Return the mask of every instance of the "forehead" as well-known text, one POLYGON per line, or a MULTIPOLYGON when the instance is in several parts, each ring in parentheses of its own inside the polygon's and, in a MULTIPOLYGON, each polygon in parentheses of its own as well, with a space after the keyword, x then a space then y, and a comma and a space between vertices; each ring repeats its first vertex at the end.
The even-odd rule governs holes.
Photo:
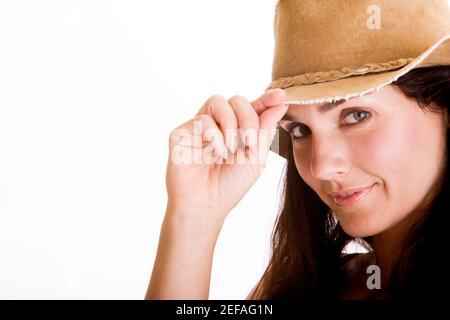
POLYGON ((330 103, 322 103, 307 105, 289 105, 288 109, 285 115, 284 114, 283 120, 294 120, 306 115, 315 113, 319 115, 323 115, 330 114, 337 109, 341 109, 347 107, 355 107, 357 106, 362 107, 367 106, 376 107, 381 104, 380 101, 388 102, 389 98, 387 95, 391 92, 384 91, 383 93, 381 92, 372 93, 359 97, 352 98, 347 100, 343 99, 330 103))
POLYGON ((283 120, 294 120, 303 114, 310 112, 315 111, 320 114, 324 114, 329 113, 336 108, 341 105, 345 106, 348 101, 344 100, 340 100, 332 103, 327 103, 308 105, 289 105, 288 109, 286 113, 283 118, 283 120))

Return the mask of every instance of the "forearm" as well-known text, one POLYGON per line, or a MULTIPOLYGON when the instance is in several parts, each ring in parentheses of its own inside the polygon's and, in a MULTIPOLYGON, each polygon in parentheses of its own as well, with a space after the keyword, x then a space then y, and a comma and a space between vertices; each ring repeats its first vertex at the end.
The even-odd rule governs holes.
POLYGON ((211 270, 214 249, 222 224, 220 223, 209 223, 206 221, 194 221, 176 218, 176 214, 172 212, 167 212, 162 226, 157 253, 150 282, 146 296, 146 299, 208 299, 210 282, 211 270))

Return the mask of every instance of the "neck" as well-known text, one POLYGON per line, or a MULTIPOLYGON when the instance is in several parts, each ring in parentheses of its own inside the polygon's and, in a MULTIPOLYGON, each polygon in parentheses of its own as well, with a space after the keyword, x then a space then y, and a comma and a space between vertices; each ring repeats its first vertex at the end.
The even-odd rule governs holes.
POLYGON ((402 243, 407 235, 413 224, 426 214, 436 194, 436 190, 438 189, 439 182, 437 181, 420 205, 404 219, 397 224, 385 231, 372 237, 372 247, 376 261, 376 264, 380 267, 381 273, 381 280, 384 284, 388 283, 392 274, 393 268, 402 249, 402 243))
POLYGON ((380 268, 381 272, 381 280, 382 284, 386 284, 390 279, 395 262, 395 257, 397 256, 401 241, 401 237, 397 231, 398 227, 393 227, 393 228, 375 236, 373 236, 372 241, 372 248, 374 253, 376 264, 380 268))
POLYGON ((382 284, 388 284, 393 270, 402 249, 402 244, 413 224, 424 212, 419 210, 414 213, 409 215, 407 218, 385 231, 372 237, 372 247, 377 265, 380 267, 381 273, 381 280, 382 284))

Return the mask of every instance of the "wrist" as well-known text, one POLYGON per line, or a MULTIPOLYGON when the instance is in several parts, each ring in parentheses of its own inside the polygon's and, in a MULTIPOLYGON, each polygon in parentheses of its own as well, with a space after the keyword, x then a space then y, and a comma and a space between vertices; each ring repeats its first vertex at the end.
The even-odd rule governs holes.
POLYGON ((168 202, 166 209, 166 217, 178 222, 178 223, 182 223, 200 226, 204 224, 209 226, 213 225, 222 227, 222 226, 227 215, 227 213, 222 212, 216 208, 208 205, 200 205, 202 204, 188 206, 184 205, 177 205, 173 203, 168 202))
POLYGON ((224 223, 224 218, 220 215, 211 212, 202 208, 201 209, 195 208, 177 208, 168 206, 164 220, 164 224, 169 225, 173 228, 177 229, 180 232, 193 234, 193 236, 201 235, 206 236, 210 235, 212 237, 216 239, 222 228, 224 223))

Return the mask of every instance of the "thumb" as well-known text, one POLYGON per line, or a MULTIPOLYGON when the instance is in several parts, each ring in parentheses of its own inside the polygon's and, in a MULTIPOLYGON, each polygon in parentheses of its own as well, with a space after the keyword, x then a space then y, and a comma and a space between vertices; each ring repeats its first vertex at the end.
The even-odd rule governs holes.
POLYGON ((281 103, 280 105, 274 106, 269 108, 261 114, 260 118, 259 135, 259 140, 264 140, 268 142, 266 144, 267 152, 276 134, 277 126, 278 128, 278 123, 287 111, 289 106, 281 103))
POLYGON ((260 115, 259 120, 259 129, 273 129, 277 127, 277 124, 285 114, 286 113, 288 109, 288 105, 284 104, 280 104, 276 106, 273 106, 267 109, 260 115))
POLYGON ((286 98, 286 92, 282 89, 277 88, 279 89, 274 89, 266 91, 266 92, 257 99, 251 103, 254 109, 258 115, 259 116, 265 111, 268 109, 278 105, 282 104, 283 102, 286 98))

